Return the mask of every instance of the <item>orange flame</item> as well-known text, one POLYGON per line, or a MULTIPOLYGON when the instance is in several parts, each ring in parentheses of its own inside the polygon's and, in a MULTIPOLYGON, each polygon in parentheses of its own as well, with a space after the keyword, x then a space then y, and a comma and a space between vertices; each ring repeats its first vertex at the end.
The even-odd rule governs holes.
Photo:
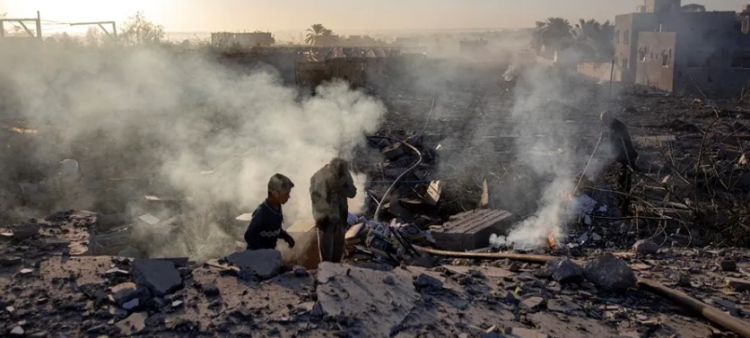
POLYGON ((548 237, 549 243, 552 251, 556 250, 556 245, 553 234, 550 230, 548 237))

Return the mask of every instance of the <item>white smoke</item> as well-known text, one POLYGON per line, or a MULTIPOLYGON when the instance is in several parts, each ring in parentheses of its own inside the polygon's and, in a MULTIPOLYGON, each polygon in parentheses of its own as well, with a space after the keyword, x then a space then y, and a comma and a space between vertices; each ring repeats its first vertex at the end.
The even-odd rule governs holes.
MULTIPOLYGON (((68 156, 79 161, 83 187, 90 196, 89 201, 115 197, 127 201, 141 200, 146 191, 117 186, 108 190, 97 188, 111 183, 113 178, 129 177, 150 182, 147 188, 154 194, 183 196, 191 199, 181 231, 163 243, 152 243, 153 255, 189 256, 195 259, 217 257, 232 251, 245 226, 229 229, 219 225, 217 206, 222 203, 236 206, 244 212, 251 212, 266 196, 266 184, 271 175, 280 173, 290 177, 295 184, 290 202, 284 207, 287 224, 311 217, 309 178, 335 155, 350 159, 353 147, 364 141, 363 134, 376 131, 386 109, 380 102, 357 91, 350 90, 345 83, 335 82, 319 88, 318 95, 310 98, 299 98, 295 89, 284 86, 278 75, 267 68, 229 67, 210 56, 191 52, 175 52, 162 49, 58 50, 52 48, 23 57, 6 58, 0 66, 0 76, 14 86, 22 114, 50 137, 39 143, 33 154, 44 165, 52 167, 68 156)), ((359 209, 364 201, 362 197, 352 201, 352 208, 359 209)), ((91 209, 96 205, 79 203, 70 207, 91 209)), ((363 178, 357 179, 361 196, 363 178)), ((156 238, 149 235, 140 239, 146 241, 156 238)))

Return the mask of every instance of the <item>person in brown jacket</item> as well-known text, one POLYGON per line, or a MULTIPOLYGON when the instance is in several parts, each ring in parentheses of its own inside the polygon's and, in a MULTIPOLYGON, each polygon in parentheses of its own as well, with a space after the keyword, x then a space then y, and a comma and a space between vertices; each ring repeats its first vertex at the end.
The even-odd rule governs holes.
POLYGON ((314 174, 311 179, 310 190, 313 214, 317 229, 321 261, 334 262, 340 262, 344 255, 345 243, 345 236, 348 212, 348 203, 347 199, 355 197, 357 191, 350 172, 348 163, 344 160, 339 158, 335 158, 314 174))
POLYGON ((638 154, 634 147, 628 130, 624 123, 617 119, 612 112, 605 111, 600 114, 600 120, 603 127, 609 130, 609 144, 611 151, 615 158, 615 164, 618 170, 617 189, 622 193, 618 195, 618 206, 622 216, 628 216, 630 209, 630 197, 632 182, 632 170, 638 170, 637 163, 638 154))

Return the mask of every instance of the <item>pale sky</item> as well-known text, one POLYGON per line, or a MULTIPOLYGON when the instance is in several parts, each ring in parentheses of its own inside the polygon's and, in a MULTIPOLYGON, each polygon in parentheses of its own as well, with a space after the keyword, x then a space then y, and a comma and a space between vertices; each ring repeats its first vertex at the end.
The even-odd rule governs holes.
MULTIPOLYGON (((321 23, 335 31, 445 29, 487 29, 532 27, 535 21, 558 15, 575 22, 580 18, 594 18, 601 21, 614 19, 617 14, 634 12, 643 0, 127 0, 0 0, 0 14, 6 12, 9 17, 34 17, 39 9, 43 20, 66 22, 97 21, 123 21, 137 11, 143 11, 149 20, 163 25, 168 32, 251 31, 255 30, 272 31, 302 30, 314 23, 321 23)), ((743 4, 749 4, 750 0, 683 0, 683 4, 694 3, 706 5, 708 10, 739 10, 743 4)), ((47 23, 44 27, 54 33, 55 26, 47 23)))

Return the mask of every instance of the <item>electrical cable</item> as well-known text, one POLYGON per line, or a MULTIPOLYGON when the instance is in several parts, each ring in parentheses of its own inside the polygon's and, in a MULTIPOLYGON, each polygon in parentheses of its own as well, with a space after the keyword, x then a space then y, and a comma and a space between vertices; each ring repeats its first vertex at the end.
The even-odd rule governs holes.
POLYGON ((408 147, 418 155, 418 161, 413 165, 396 178, 386 191, 383 197, 380 201, 375 211, 374 217, 375 221, 379 221, 379 214, 382 208, 383 202, 388 195, 389 195, 391 191, 400 180, 408 174, 412 172, 418 165, 422 163, 423 157, 422 153, 415 147, 405 141, 397 140, 397 139, 385 136, 370 136, 368 137, 384 139, 396 142, 400 142, 408 147))

